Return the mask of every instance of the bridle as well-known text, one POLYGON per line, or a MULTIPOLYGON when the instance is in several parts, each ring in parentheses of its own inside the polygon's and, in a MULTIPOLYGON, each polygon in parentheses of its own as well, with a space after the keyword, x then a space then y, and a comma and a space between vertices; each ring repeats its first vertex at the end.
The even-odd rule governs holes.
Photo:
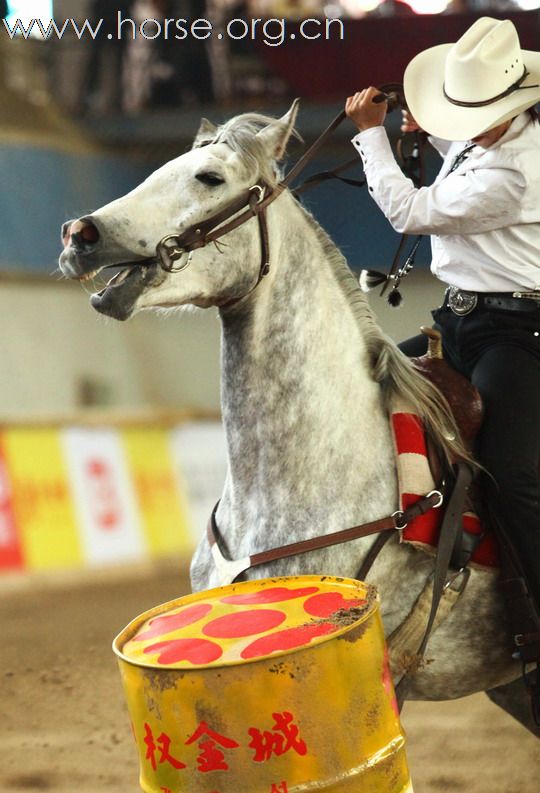
MULTIPOLYGON (((234 297, 219 304, 220 308, 233 306, 253 292, 270 272, 270 251, 266 209, 288 189, 346 117, 345 111, 341 111, 278 184, 273 187, 262 180, 244 191, 220 210, 204 220, 194 224, 180 234, 168 234, 157 244, 155 257, 138 262, 141 266, 157 262, 163 270, 172 273, 182 272, 191 265, 193 252, 213 243, 219 246, 221 238, 243 225, 253 217, 257 218, 259 230, 261 257, 257 280, 248 292, 239 297, 234 297), (176 265, 186 255, 186 260, 176 265)), ((338 179, 350 185, 365 186, 365 180, 346 179, 338 174, 358 163, 358 156, 355 157, 331 170, 312 175, 292 192, 296 196, 328 179, 338 179)), ((406 107, 401 85, 391 83, 381 87, 381 92, 374 101, 387 101, 389 113, 398 107, 406 107)), ((403 239, 392 267, 396 270, 403 239)))
MULTIPOLYGON (((283 182, 273 188, 261 181, 243 192, 221 210, 200 223, 194 224, 179 235, 168 235, 159 242, 156 251, 161 268, 170 273, 182 272, 190 266, 193 252, 212 243, 217 244, 222 237, 241 226, 253 217, 257 218, 258 222, 261 251, 261 261, 256 282, 251 288, 248 294, 255 290, 270 270, 270 254, 268 228, 266 212, 267 207, 276 200, 287 187, 283 182), (187 254, 187 259, 177 267, 175 263, 187 254)), ((247 294, 241 297, 232 299, 220 304, 220 307, 230 306, 247 296, 247 294)))
MULTIPOLYGON (((313 158, 317 152, 346 117, 342 110, 280 182, 272 187, 262 180, 244 191, 219 211, 202 221, 191 226, 180 234, 168 234, 158 244, 156 250, 158 264, 167 272, 181 272, 190 266, 193 252, 203 248, 212 243, 218 244, 220 239, 256 216, 258 222, 261 251, 261 261, 256 282, 247 293, 220 304, 221 308, 231 306, 243 299, 258 287, 261 282, 270 272, 270 256, 268 226, 266 210, 291 184, 313 158), (187 255, 187 259, 179 265, 175 264, 187 255)), ((142 266, 151 262, 156 263, 156 257, 137 263, 142 266)), ((350 162, 357 162, 358 158, 350 162)))

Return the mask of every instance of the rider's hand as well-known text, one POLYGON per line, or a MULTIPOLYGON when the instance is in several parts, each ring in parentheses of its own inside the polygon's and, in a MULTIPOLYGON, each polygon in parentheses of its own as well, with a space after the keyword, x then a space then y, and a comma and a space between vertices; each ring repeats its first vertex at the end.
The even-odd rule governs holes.
POLYGON ((422 130, 408 110, 402 109, 402 123, 400 128, 403 133, 422 131, 422 130))
POLYGON ((383 125, 387 110, 386 102, 374 103, 373 98, 382 92, 374 87, 369 87, 348 98, 346 102, 345 109, 346 114, 357 127, 361 131, 374 127, 383 125))

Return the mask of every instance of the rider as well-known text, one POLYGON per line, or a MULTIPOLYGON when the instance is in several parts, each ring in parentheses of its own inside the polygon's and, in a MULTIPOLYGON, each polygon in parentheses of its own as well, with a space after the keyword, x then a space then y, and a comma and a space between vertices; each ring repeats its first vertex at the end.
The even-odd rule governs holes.
MULTIPOLYGON (((381 91, 370 86, 346 100, 346 113, 360 130, 352 142, 362 158, 370 194, 398 233, 431 234, 433 273, 448 285, 443 305, 433 312, 436 327, 442 332, 445 358, 476 385, 484 399, 485 417, 476 456, 491 474, 489 496, 521 560, 532 595, 540 612, 540 126, 533 107, 540 99, 540 52, 522 51, 514 23, 485 17, 478 19, 455 44, 441 44, 421 52, 409 63, 404 76, 404 93, 409 112, 405 112, 402 131, 426 130, 445 163, 432 186, 415 188, 396 163, 383 125, 387 106, 372 100, 381 91)), ((408 356, 425 354, 426 337, 415 337, 400 345, 408 356)))

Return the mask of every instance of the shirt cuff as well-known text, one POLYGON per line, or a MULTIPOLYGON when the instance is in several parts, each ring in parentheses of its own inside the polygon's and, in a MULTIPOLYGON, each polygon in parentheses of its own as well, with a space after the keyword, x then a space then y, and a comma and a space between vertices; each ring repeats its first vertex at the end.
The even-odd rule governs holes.
POLYGON ((384 136, 386 133, 385 127, 382 125, 378 125, 359 132, 351 139, 356 146, 356 142, 366 141, 373 137, 377 138, 382 132, 384 136))
POLYGON ((383 150, 386 154, 390 147, 386 130, 383 126, 376 126, 360 132, 351 139, 353 145, 360 155, 365 165, 367 153, 379 155, 383 150))

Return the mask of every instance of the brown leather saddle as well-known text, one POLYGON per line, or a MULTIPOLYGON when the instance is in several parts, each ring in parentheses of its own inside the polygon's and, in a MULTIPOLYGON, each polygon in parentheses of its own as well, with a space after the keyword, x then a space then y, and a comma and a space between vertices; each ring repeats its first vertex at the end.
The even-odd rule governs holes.
MULTIPOLYGON (((473 453, 476 438, 481 427, 484 413, 482 399, 478 390, 465 376, 453 369, 443 356, 441 333, 433 328, 421 327, 422 332, 428 337, 428 352, 423 356, 411 359, 414 367, 440 391, 448 403, 467 451, 473 453)), ((451 562, 451 568, 461 569, 467 566, 483 535, 470 535, 462 530, 457 538, 451 562)), ((447 462, 442 459, 434 441, 428 435, 427 440, 428 458, 434 482, 442 482, 449 475, 447 462)), ((479 516, 485 526, 490 524, 485 518, 481 489, 476 477, 468 490, 467 508, 479 516)))
POLYGON ((426 355, 412 359, 415 368, 435 385, 447 400, 459 429, 466 448, 471 452, 474 447, 474 443, 483 421, 483 405, 481 396, 477 388, 464 376, 452 368, 444 358, 442 348, 442 341, 440 332, 432 328, 422 327, 422 331, 428 338, 428 350, 426 355))

